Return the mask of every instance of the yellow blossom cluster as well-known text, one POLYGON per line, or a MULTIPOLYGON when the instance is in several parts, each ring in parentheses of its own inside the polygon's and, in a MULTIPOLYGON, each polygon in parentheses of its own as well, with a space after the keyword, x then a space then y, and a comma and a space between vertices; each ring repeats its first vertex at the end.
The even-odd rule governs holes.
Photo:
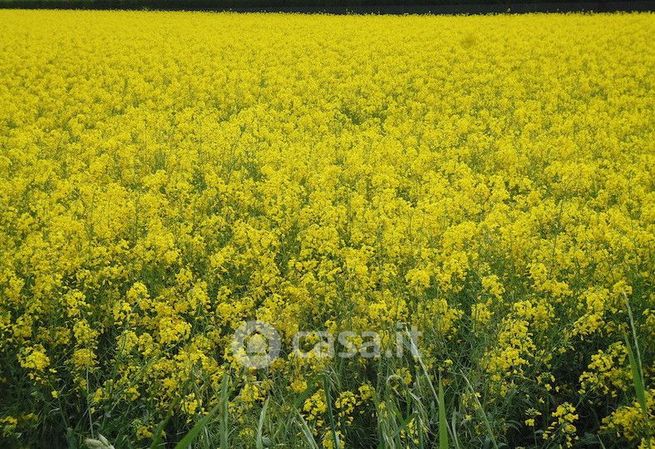
POLYGON ((655 14, 476 16, 358 16, 2 10, 0 20, 0 447, 54 447, 101 432, 118 447, 148 447, 155 437, 172 444, 205 415, 212 419, 201 439, 208 447, 301 447, 302 438, 317 439, 305 447, 437 447, 437 383, 444 388, 449 430, 461 447, 576 446, 600 442, 607 447, 652 447, 655 351, 655 14), (365 331, 379 334, 383 352, 376 358, 301 358, 289 349, 295 334, 302 331, 353 331, 352 344, 362 344, 365 331), (232 336, 243 322, 262 320, 280 333, 282 352, 266 369, 245 369, 231 350, 232 336), (397 334, 415 326, 421 358, 397 354, 397 334), (635 381, 640 377, 648 397, 647 409, 636 402, 635 381))

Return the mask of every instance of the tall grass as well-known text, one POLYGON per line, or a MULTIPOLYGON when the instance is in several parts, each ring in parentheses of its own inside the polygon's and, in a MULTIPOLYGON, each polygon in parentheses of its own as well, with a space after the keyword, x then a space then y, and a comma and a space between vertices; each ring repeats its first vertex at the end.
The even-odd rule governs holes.
POLYGON ((634 346, 634 351, 626 333, 624 337, 628 354, 632 377, 633 384, 636 396, 644 414, 648 413, 646 398, 646 393, 641 356, 633 315, 628 297, 625 293, 623 294, 629 319, 631 333, 634 346))

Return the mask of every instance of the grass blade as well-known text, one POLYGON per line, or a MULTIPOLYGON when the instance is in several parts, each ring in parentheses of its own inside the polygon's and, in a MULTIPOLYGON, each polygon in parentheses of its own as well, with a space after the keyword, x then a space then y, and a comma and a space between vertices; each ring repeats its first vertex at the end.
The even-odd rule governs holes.
POLYGON ((630 363, 635 391, 638 400, 645 415, 648 413, 646 401, 645 386, 640 352, 634 320, 632 312, 627 294, 623 293, 628 313, 631 331, 634 343, 635 350, 633 351, 627 335, 624 335, 630 363))
POLYGON ((461 374, 465 381, 476 403, 479 412, 482 418, 488 433, 488 435, 492 444, 495 449, 498 449, 499 447, 495 439, 490 423, 486 414, 478 398, 476 393, 468 379, 463 372, 461 374))
POLYGON ((439 422, 438 426, 439 432, 439 449, 448 449, 449 445, 448 434, 448 430, 445 406, 444 393, 441 376, 439 376, 438 395, 438 408, 439 422))
POLYGON ((189 432, 176 444, 175 449, 185 449, 189 448, 195 439, 198 435, 207 425, 218 411, 221 404, 218 404, 210 410, 210 412, 197 422, 189 432))
POLYGON ((312 432, 307 423, 300 413, 301 412, 297 412, 297 416, 299 419, 298 423, 299 423, 302 432, 308 445, 309 445, 311 449, 320 449, 314 438, 312 432))
POLYGON ((161 421, 155 430, 154 437, 150 447, 150 449, 157 449, 162 443, 164 428, 169 421, 171 417, 171 413, 169 413, 165 419, 161 421))
POLYGON ((637 399, 644 413, 647 413, 647 408, 645 390, 644 382, 643 377, 641 373, 640 367, 636 359, 629 341, 627 335, 624 335, 627 350, 630 364, 633 382, 637 399))
POLYGON ((260 414, 258 425, 256 439, 256 449, 264 449, 263 435, 263 427, 265 418, 270 398, 269 396, 264 403, 262 410, 260 414))
POLYGON ((211 409, 209 413, 199 420, 185 436, 175 445, 175 449, 188 449, 199 434, 209 423, 218 412, 219 410, 223 409, 223 416, 221 421, 222 439, 222 449, 227 449, 228 440, 227 417, 228 395, 228 388, 229 376, 225 374, 222 381, 221 401, 211 409))
POLYGON ((451 416, 451 428, 452 432, 453 442, 455 449, 460 449, 460 445, 459 442, 456 429, 457 429, 456 425, 456 421, 457 413, 453 412, 451 416))
POLYGON ((324 379, 324 389, 325 397, 328 409, 328 413, 333 439, 334 446, 336 449, 340 449, 341 446, 339 440, 335 423, 331 397, 330 392, 330 385, 328 381, 327 374, 325 374, 324 379))
POLYGON ((221 396, 222 413, 220 426, 221 434, 221 449, 228 449, 229 445, 229 395, 229 382, 230 378, 226 373, 222 381, 221 396))

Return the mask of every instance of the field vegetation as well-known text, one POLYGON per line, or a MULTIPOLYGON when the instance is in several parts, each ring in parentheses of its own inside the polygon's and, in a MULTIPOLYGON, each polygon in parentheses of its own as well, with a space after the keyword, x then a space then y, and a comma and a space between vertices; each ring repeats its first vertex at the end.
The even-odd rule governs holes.
POLYGON ((171 447, 179 441, 200 448, 626 448, 655 449, 655 14, 402 17, 126 12, 71 12, 0 10, 0 447, 82 447, 84 438, 105 438, 117 448, 171 447), (378 332, 384 352, 378 357, 300 357, 289 349, 297 331, 354 331, 353 345, 364 344, 363 332, 378 332), (281 355, 262 369, 244 367, 231 345, 235 330, 251 319, 269 323, 282 337, 281 355), (407 334, 413 325, 423 333, 417 342, 420 355, 386 356, 398 332, 407 334))

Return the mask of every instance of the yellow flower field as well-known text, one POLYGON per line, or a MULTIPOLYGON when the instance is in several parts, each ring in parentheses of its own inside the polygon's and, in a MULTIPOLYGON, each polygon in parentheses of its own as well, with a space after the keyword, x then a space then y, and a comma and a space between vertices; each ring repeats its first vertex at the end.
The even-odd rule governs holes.
MULTIPOLYGON (((199 423, 193 448, 376 448, 655 447, 655 14, 478 16, 348 16, 133 12, 68 12, 3 10, 0 17, 0 448, 83 447, 83 439, 104 437, 117 448, 171 447, 199 423), (376 332, 382 352, 373 357, 305 356, 290 350, 298 331, 352 332, 348 341, 357 349, 367 345, 366 332, 376 332), (263 321, 280 335, 281 353, 263 367, 248 367, 231 343, 245 322, 263 321), (396 354, 397 338, 411 329, 419 329, 418 350, 396 354)), ((310 334, 303 348, 321 339, 310 334)), ((262 335, 248 342, 266 346, 262 335)))

